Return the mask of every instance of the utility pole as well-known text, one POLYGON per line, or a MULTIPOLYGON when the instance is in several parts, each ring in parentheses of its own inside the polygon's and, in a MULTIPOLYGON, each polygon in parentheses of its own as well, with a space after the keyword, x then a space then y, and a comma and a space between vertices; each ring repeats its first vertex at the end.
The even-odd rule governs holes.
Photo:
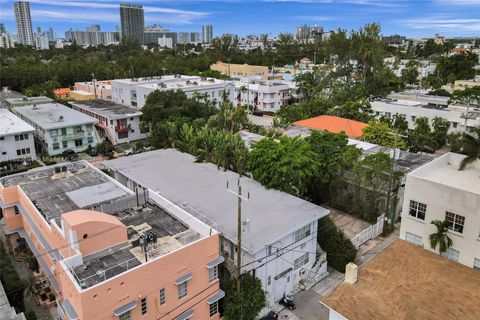
POLYGON ((90 74, 92 75, 92 80, 94 91, 94 98, 97 99, 96 84, 95 74, 94 73, 90 74))
POLYGON ((272 62, 272 80, 274 80, 274 73, 275 59, 273 59, 272 62))
POLYGON ((229 189, 229 185, 227 180, 227 190, 237 196, 237 256, 236 267, 237 271, 236 280, 237 294, 240 295, 241 291, 241 282, 240 278, 241 272, 241 258, 242 224, 242 199, 249 200, 249 193, 246 199, 242 194, 242 187, 240 181, 240 176, 237 181, 237 191, 229 189))
POLYGON ((314 63, 313 63, 315 67, 316 63, 316 58, 317 52, 314 52, 314 63))

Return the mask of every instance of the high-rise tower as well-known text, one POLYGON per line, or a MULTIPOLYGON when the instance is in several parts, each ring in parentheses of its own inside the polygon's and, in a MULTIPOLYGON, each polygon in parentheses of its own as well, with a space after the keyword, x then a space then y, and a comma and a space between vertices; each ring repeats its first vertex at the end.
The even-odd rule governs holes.
POLYGON ((19 1, 14 3, 14 9, 16 21, 17 29, 17 34, 18 40, 21 44, 26 45, 34 46, 34 41, 30 11, 30 5, 28 1, 19 1))

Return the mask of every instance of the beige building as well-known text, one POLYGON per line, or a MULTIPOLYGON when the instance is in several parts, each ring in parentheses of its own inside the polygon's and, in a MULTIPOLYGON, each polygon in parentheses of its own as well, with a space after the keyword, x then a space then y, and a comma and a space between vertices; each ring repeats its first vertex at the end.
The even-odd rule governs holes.
POLYGON ((452 92, 456 90, 463 90, 467 88, 471 88, 476 86, 480 86, 480 76, 478 76, 473 80, 456 80, 453 85, 451 84, 443 85, 442 88, 443 89, 447 91, 452 92))
POLYGON ((211 65, 209 69, 214 70, 221 72, 224 75, 231 77, 243 77, 260 76, 262 80, 268 80, 269 70, 267 66, 262 66, 243 64, 236 64, 224 63, 220 61, 215 62, 217 63, 211 65))

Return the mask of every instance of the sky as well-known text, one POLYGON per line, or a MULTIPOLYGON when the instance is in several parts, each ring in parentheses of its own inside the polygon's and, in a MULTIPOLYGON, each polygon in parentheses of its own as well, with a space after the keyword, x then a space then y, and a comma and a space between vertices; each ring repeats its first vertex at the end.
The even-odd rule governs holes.
MULTIPOLYGON (((175 31, 200 32, 202 24, 213 24, 214 36, 224 33, 235 33, 242 36, 250 34, 270 33, 274 36, 282 32, 294 33, 297 24, 322 25, 325 30, 335 30, 339 28, 348 30, 357 29, 366 23, 375 22, 380 23, 383 35, 399 34, 414 38, 431 37, 437 33, 447 36, 480 36, 480 0, 225 0, 221 1, 205 0, 127 0, 122 2, 142 4, 144 8, 146 25, 158 24, 175 31)), ((113 31, 120 24, 119 11, 119 1, 107 0, 30 0, 33 29, 40 27, 44 30, 52 27, 58 37, 64 37, 64 32, 70 28, 82 30, 93 24, 100 24, 102 31, 113 31)), ((16 34, 12 0, 0 0, 0 21, 5 24, 8 32, 16 34)))

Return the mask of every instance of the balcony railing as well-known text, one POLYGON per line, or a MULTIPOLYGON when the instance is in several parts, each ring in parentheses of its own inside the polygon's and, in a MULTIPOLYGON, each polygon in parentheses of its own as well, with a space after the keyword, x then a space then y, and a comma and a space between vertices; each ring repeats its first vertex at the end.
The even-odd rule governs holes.
POLYGON ((115 127, 115 131, 118 132, 129 132, 131 129, 131 125, 129 124, 127 125, 118 125, 115 127))
POLYGON ((66 134, 58 136, 58 138, 60 141, 64 141, 77 139, 81 139, 85 136, 85 132, 83 131, 77 131, 79 132, 68 134, 66 134))

